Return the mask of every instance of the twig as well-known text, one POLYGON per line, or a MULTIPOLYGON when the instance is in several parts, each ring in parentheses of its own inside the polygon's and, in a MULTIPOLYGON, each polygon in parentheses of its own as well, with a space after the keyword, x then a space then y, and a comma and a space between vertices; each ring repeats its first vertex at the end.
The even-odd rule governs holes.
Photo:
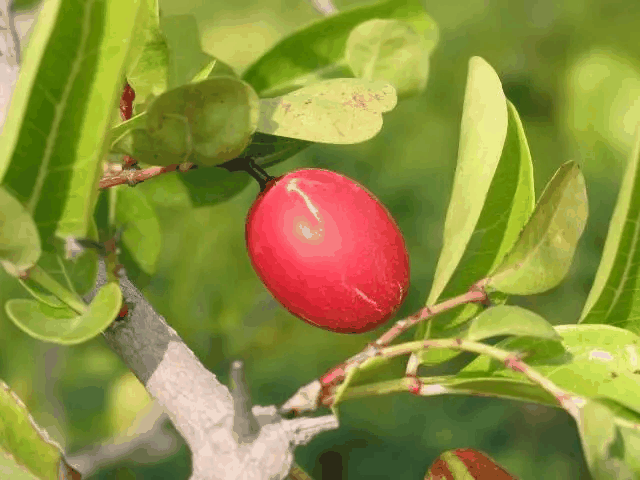
MULTIPOLYGON (((508 368, 525 376, 533 383, 538 385, 553 396, 559 404, 563 408, 578 421, 579 409, 586 402, 584 398, 573 394, 560 388, 547 378, 525 363, 519 354, 482 343, 460 339, 457 339, 434 339, 411 342, 400 345, 388 347, 379 352, 380 357, 390 358, 416 352, 428 348, 446 349, 464 351, 486 355, 503 363, 507 369, 508 368)), ((422 386, 415 384, 413 388, 413 393, 422 394, 422 386)), ((433 385, 429 385, 426 394, 433 395, 433 385)))
POLYGON ((156 402, 152 402, 150 406, 135 419, 134 426, 121 434, 105 442, 81 450, 67 457, 67 462, 74 465, 86 478, 99 470, 116 464, 126 459, 137 464, 150 464, 167 457, 178 451, 183 442, 178 433, 169 426, 169 417, 161 406, 156 402))
POLYGON ((233 361, 230 370, 230 375, 232 383, 231 391, 234 407, 234 421, 233 428, 234 436, 238 443, 249 443, 257 437, 260 429, 259 425, 251 410, 252 404, 248 385, 245 376, 243 362, 239 361, 233 361))
POLYGON ((105 165, 105 173, 99 183, 99 188, 104 189, 124 184, 133 186, 150 178, 158 176, 165 173, 176 171, 184 172, 198 167, 194 163, 186 162, 181 164, 174 164, 163 167, 156 166, 140 170, 127 169, 123 169, 121 165, 113 164, 109 164, 105 165))
POLYGON ((280 409, 281 413, 311 411, 316 410, 320 404, 327 406, 331 405, 334 391, 345 378, 348 371, 360 365, 366 360, 379 354, 381 348, 385 347, 401 334, 421 321, 426 321, 443 312, 464 304, 477 302, 487 304, 488 296, 484 288, 487 280, 483 280, 475 284, 465 293, 436 305, 425 307, 417 313, 398 322, 374 342, 368 345, 365 349, 341 364, 333 368, 319 378, 300 388, 280 409))

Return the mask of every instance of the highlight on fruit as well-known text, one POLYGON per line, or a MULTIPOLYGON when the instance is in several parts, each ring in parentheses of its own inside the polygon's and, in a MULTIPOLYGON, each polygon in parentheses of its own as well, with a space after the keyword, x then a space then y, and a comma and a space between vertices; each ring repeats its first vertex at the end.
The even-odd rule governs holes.
POLYGON ((277 178, 271 177, 250 208, 246 221, 246 244, 252 266, 263 283, 277 301, 294 315, 314 326, 340 333, 363 333, 380 326, 392 317, 406 298, 409 287, 409 258, 402 232, 388 211, 377 198, 362 185, 338 173, 322 169, 300 169, 277 178))

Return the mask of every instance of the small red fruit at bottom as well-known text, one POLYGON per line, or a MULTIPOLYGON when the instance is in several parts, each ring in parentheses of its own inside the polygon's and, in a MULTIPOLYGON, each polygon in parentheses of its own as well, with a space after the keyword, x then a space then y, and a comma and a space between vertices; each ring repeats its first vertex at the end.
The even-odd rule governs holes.
POLYGON ((454 450, 445 452, 438 457, 430 467, 424 480, 516 480, 518 479, 507 472, 484 453, 470 448, 461 448, 454 450))
POLYGON ((395 313, 407 296, 409 285, 409 258, 403 237, 397 225, 387 210, 365 187, 338 173, 321 169, 301 169, 269 181, 250 209, 246 223, 246 240, 249 257, 256 272, 271 294, 290 312, 308 323, 331 331, 345 333, 362 333, 378 327, 395 313))

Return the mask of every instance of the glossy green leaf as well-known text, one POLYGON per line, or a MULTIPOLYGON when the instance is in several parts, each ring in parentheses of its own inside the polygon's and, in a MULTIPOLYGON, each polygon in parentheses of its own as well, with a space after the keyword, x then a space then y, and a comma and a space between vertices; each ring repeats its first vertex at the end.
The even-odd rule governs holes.
MULTIPOLYGON (((616 431, 615 418, 612 412, 605 406, 600 404, 596 401, 588 400, 585 404, 580 407, 578 417, 576 420, 581 439, 584 454, 594 479, 599 480, 599 479, 614 478, 610 476, 606 477, 602 477, 603 463, 610 457, 609 451, 615 439, 616 431)), ((621 477, 615 476, 616 479, 621 477)))
POLYGON ((529 310, 516 306, 502 305, 486 309, 479 314, 471 321, 466 334, 466 339, 475 341, 502 335, 532 337, 553 340, 561 340, 560 336, 554 329, 552 324, 537 314, 529 310))
POLYGON ((55 295, 40 285, 36 282, 29 278, 24 279, 19 279, 22 286, 37 300, 51 307, 58 308, 62 308, 67 305, 55 295))
POLYGON ((134 105, 141 105, 141 108, 145 109, 153 99, 167 90, 167 73, 168 53, 166 45, 162 43, 147 44, 144 51, 135 66, 137 68, 127 75, 127 80, 134 90, 136 96, 134 101, 134 105))
POLYGON ((135 126, 142 127, 142 118, 146 123, 145 128, 135 128, 129 131, 127 126, 122 125, 110 131, 113 142, 112 151, 127 154, 141 162, 154 165, 169 165, 189 161, 200 165, 214 166, 236 157, 247 147, 258 123, 259 99, 250 86, 234 77, 211 77, 201 82, 184 85, 166 92, 154 99, 147 111, 135 118, 135 126))
MULTIPOLYGON (((84 295, 94 288, 98 270, 98 253, 92 249, 86 249, 82 254, 75 258, 69 259, 61 252, 62 248, 58 248, 56 252, 44 252, 38 262, 38 266, 51 276, 55 281, 81 296, 84 295)), ((98 241, 97 227, 93 218, 92 218, 89 225, 89 231, 86 238, 94 241, 98 241)))
POLYGON ((549 406, 558 407, 554 397, 539 387, 530 383, 526 380, 511 378, 485 378, 479 377, 470 379, 460 378, 454 378, 442 382, 442 388, 446 388, 446 393, 462 395, 479 395, 528 402, 536 403, 549 406))
POLYGON ((117 188, 117 197, 115 209, 116 224, 123 227, 122 241, 126 246, 136 262, 144 272, 151 275, 155 272, 155 266, 162 247, 162 234, 157 214, 143 193, 134 188, 124 186, 117 188))
POLYGON ((119 286, 115 281, 107 284, 100 289, 84 314, 80 315, 68 307, 56 308, 32 300, 22 299, 9 300, 5 305, 6 313, 16 326, 31 336, 43 341, 67 345, 72 345, 84 342, 94 337, 106 329, 115 319, 121 307, 122 301, 122 296, 119 286))
POLYGON ((362 23, 352 30, 346 44, 346 60, 355 76, 363 79, 384 81, 392 84, 396 90, 399 97, 419 93, 426 88, 429 69, 429 57, 432 50, 435 46, 435 39, 431 38, 430 45, 417 33, 409 22, 392 19, 373 19, 362 23))
POLYGON ((640 130, 636 140, 618 196, 617 203, 612 216, 600 263, 590 292, 585 303, 580 319, 581 323, 608 324, 628 329, 640 334, 640 321, 637 313, 640 294, 637 284, 640 273, 637 268, 640 263, 640 248, 638 248, 638 239, 640 235, 640 173, 638 167, 640 160, 640 130))
POLYGON ((54 234, 60 238, 86 235, 98 190, 96 186, 102 173, 102 161, 106 146, 105 141, 121 91, 125 65, 129 51, 129 41, 133 34, 141 4, 141 0, 114 0, 107 2, 89 2, 82 0, 51 0, 44 3, 29 42, 0 142, 0 180, 34 217, 45 250, 52 250, 50 239, 54 234))
POLYGON ((558 285, 567 274, 579 239, 584 229, 588 213, 588 203, 584 178, 576 162, 568 162, 560 167, 545 189, 532 215, 513 248, 500 264, 491 273, 486 289, 494 289, 509 294, 529 295, 546 291, 558 285))
MULTIPOLYGON (((150 182, 144 182, 135 186, 135 189, 145 195, 149 203, 154 206, 158 206, 176 209, 191 208, 192 204, 188 189, 181 179, 184 174, 189 172, 184 172, 179 174, 160 175, 150 182)), ((194 172, 202 171, 199 168, 194 172)))
POLYGON ((38 426, 24 404, 17 396, 4 382, 0 381, 0 470, 3 478, 19 479, 58 480, 58 471, 60 462, 63 461, 63 453, 60 446, 52 440, 44 429, 38 426))
POLYGON ((280 97, 260 100, 260 115, 257 127, 258 132, 320 143, 347 144, 359 143, 368 140, 377 134, 382 127, 382 113, 394 108, 397 101, 395 90, 392 86, 383 82, 344 78, 323 81, 300 89, 280 97))
MULTIPOLYGON (((525 359, 526 363, 560 387, 581 396, 588 397, 599 397, 611 399, 632 410, 640 413, 640 337, 626 330, 604 325, 561 325, 554 328, 562 337, 561 344, 553 341, 521 337, 507 339, 497 344, 496 347, 517 352, 529 353, 525 359)), ((466 367, 455 377, 460 380, 475 381, 494 378, 511 378, 524 381, 523 375, 505 368, 503 364, 481 355, 466 367)))
POLYGON ((132 36, 130 40, 131 50, 125 70, 126 74, 126 80, 135 92, 134 106, 144 104, 152 98, 162 93, 167 88, 168 66, 169 59, 168 48, 160 29, 160 20, 158 0, 142 0, 141 10, 132 36))
POLYGON ((33 8, 41 2, 43 0, 13 0, 12 5, 12 9, 17 12, 25 10, 29 10, 33 8))
MULTIPOLYGON (((433 304, 440 300, 465 293, 472 284, 485 277, 503 258, 516 241, 521 230, 533 211, 535 199, 532 160, 523 127, 515 107, 505 99, 497 75, 483 59, 473 58, 470 64, 463 114, 457 169, 446 219, 442 251, 439 257, 434 281, 426 304, 433 304), (502 121, 503 107, 506 111, 506 127, 502 121), (495 170, 489 167, 497 161, 495 170)), ((480 311, 479 304, 470 304, 438 316, 437 320, 418 326, 416 338, 437 338, 451 335, 450 329, 461 326, 480 311)), ((428 364, 440 362, 450 356, 434 350, 420 353, 421 361, 428 364)), ((507 296, 494 294, 491 301, 495 304, 505 303, 507 296)))
POLYGON ((4 188, 0 187, 0 233, 0 263, 8 274, 15 276, 36 264, 41 254, 41 242, 37 227, 32 217, 19 201, 4 188))
POLYGON ((215 63, 208 75, 208 78, 219 76, 227 76, 238 77, 238 75, 232 67, 219 59, 215 59, 215 63))
POLYGON ((192 78, 214 59, 202 51, 196 17, 190 15, 160 16, 160 27, 167 44, 169 53, 168 78, 168 88, 172 89, 190 82, 192 78))
POLYGON ((474 57, 470 60, 464 101, 458 157, 453 188, 444 226, 443 247, 439 257, 432 287, 426 304, 434 304, 442 293, 458 265, 475 231, 500 160, 507 133, 509 118, 506 101, 498 76, 488 63, 479 57, 474 57))
POLYGON ((363 6, 321 19, 301 29, 280 41, 245 71, 243 78, 263 97, 275 96, 299 87, 314 83, 321 79, 350 76, 345 74, 345 70, 350 71, 346 63, 345 54, 347 40, 352 30, 366 20, 394 18, 410 23, 414 31, 424 39, 425 45, 436 45, 438 37, 438 30, 436 24, 425 12, 423 3, 417 0, 389 0, 375 4, 363 6))
POLYGON ((251 144, 247 148, 241 155, 242 156, 254 158, 257 164, 263 168, 270 167, 290 158, 313 144, 311 142, 261 133, 257 132, 252 138, 251 144))
POLYGON ((253 180, 246 172, 230 172, 222 168, 215 167, 211 167, 186 172, 180 175, 179 179, 186 188, 189 196, 194 207, 199 207, 217 204, 229 200, 244 190, 253 180))

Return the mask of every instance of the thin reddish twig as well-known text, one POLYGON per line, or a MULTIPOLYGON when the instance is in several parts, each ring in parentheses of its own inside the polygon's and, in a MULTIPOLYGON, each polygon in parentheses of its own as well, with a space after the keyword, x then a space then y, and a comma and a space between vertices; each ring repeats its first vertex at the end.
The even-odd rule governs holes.
POLYGON ((471 286, 466 293, 432 306, 427 306, 415 314, 399 321, 389 330, 359 353, 333 368, 319 378, 300 388, 280 409, 284 413, 291 411, 300 412, 307 410, 315 410, 319 405, 330 406, 333 402, 334 394, 337 387, 346 377, 349 370, 361 364, 366 360, 379 354, 380 350, 389 344, 401 334, 419 322, 428 320, 443 312, 468 303, 476 303, 489 304, 488 296, 484 288, 487 280, 482 280, 471 286))
POLYGON ((119 185, 126 184, 132 186, 137 184, 150 178, 158 176, 162 174, 178 170, 184 172, 196 167, 194 163, 186 162, 181 164, 174 164, 163 167, 157 166, 139 170, 129 169, 124 169, 120 166, 111 165, 109 170, 102 178, 99 183, 99 188, 104 189, 119 185))

